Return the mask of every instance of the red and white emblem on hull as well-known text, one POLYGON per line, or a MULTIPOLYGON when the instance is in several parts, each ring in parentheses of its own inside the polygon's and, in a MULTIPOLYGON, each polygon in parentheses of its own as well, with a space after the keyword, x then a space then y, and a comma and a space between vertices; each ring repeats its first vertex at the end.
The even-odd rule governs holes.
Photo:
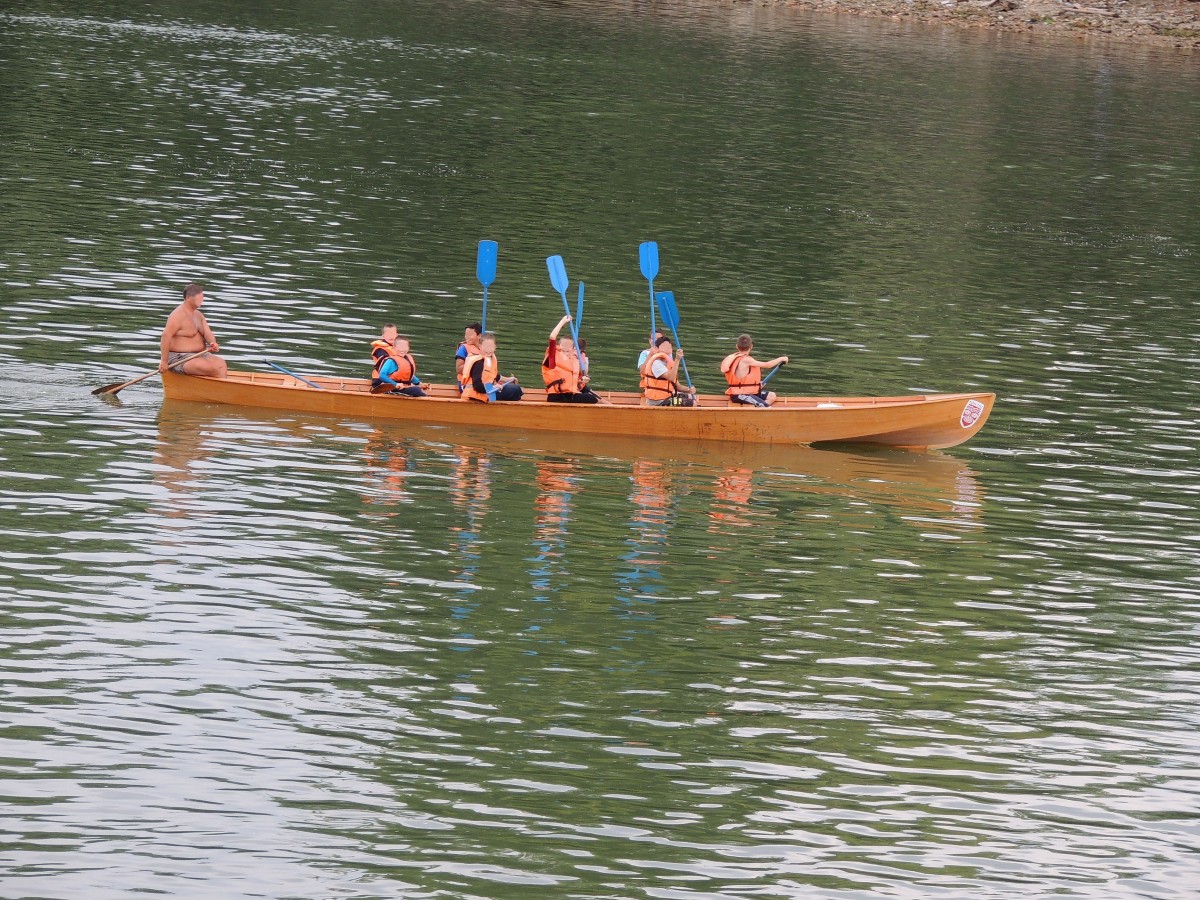
POLYGON ((960 425, 964 428, 969 428, 977 421, 985 409, 984 404, 979 401, 974 399, 969 399, 965 405, 960 418, 960 425))

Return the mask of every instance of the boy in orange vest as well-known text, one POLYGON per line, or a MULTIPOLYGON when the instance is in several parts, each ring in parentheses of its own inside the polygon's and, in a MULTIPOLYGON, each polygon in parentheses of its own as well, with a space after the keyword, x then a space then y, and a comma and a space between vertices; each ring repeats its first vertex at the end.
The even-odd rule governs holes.
POLYGON ((737 340, 737 350, 725 358, 719 366, 729 385, 725 393, 732 402, 762 408, 769 407, 777 398, 775 393, 763 389, 762 368, 771 368, 788 362, 788 356, 781 356, 766 362, 760 362, 749 355, 754 345, 749 334, 741 334, 737 340))

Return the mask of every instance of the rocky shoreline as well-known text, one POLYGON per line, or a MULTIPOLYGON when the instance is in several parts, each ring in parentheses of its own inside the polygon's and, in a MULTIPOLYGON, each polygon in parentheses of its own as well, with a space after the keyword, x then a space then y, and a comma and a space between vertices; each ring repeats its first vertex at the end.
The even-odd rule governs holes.
POLYGON ((1081 0, 1075 3, 1064 0, 749 0, 758 3, 774 3, 805 10, 972 28, 990 28, 1016 32, 1049 34, 1087 39, 1117 40, 1164 48, 1200 50, 1200 0, 1081 0))

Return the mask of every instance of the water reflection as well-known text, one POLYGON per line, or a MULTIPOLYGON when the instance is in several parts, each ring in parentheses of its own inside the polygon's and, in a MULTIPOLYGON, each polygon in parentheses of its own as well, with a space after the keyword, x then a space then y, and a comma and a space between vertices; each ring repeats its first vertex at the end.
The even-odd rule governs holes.
POLYGON ((368 483, 363 492, 363 501, 368 507, 376 506, 380 509, 374 514, 386 517, 401 517, 405 514, 402 506, 416 502, 408 483, 409 477, 414 471, 412 448, 408 441, 399 440, 381 428, 372 426, 368 432, 363 449, 363 460, 368 472, 368 483))
POLYGON ((530 561, 534 567, 530 573, 532 577, 533 599, 544 602, 550 599, 551 594, 560 589, 562 576, 568 571, 569 563, 567 556, 568 539, 572 525, 571 517, 574 498, 581 486, 582 466, 577 459, 539 456, 533 461, 536 468, 535 483, 537 494, 534 503, 533 556, 530 561))
POLYGON ((627 568, 616 574, 626 600, 634 601, 649 599, 661 590, 662 569, 667 559, 667 550, 672 539, 672 524, 675 501, 670 482, 671 470, 669 461, 651 456, 634 460, 630 471, 629 516, 629 532, 625 541, 627 549, 621 560, 627 568))

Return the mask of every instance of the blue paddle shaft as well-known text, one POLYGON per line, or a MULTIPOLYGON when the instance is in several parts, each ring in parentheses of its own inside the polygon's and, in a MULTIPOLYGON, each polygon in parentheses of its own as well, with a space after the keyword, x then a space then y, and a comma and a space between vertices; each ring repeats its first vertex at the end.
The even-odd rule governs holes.
POLYGON ((322 390, 321 386, 269 360, 263 360, 264 362, 278 370, 304 383, 317 390, 322 390))

